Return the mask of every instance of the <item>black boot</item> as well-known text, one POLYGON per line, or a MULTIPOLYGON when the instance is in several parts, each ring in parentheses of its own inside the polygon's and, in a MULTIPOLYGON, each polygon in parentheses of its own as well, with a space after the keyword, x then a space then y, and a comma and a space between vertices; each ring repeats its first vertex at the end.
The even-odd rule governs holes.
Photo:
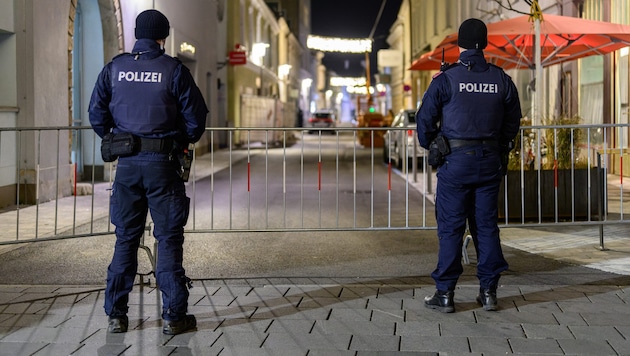
POLYGON ((477 297, 477 302, 482 306, 484 310, 489 311, 495 311, 498 309, 497 302, 496 290, 492 289, 480 289, 480 293, 477 297))
POLYGON ((436 309, 443 313, 452 313, 455 311, 454 304, 454 291, 443 291, 437 290, 433 296, 429 296, 425 297, 424 301, 427 308, 436 309))
POLYGON ((163 333, 169 335, 177 335, 185 332, 191 330, 196 329, 196 319, 194 315, 187 315, 180 320, 174 321, 163 320, 163 333))
POLYGON ((128 318, 125 314, 120 316, 110 316, 108 319, 108 332, 111 333, 123 333, 127 332, 128 328, 128 318))

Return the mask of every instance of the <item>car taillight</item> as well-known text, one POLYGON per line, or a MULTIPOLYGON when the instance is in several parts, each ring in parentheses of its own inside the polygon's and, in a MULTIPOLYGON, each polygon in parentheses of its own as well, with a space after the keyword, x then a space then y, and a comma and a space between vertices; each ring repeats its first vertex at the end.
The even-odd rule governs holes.
POLYGON ((414 133, 414 130, 407 130, 407 133, 408 137, 413 137, 414 133))
POLYGON ((313 118, 309 118, 308 121, 310 123, 314 122, 316 120, 313 118))

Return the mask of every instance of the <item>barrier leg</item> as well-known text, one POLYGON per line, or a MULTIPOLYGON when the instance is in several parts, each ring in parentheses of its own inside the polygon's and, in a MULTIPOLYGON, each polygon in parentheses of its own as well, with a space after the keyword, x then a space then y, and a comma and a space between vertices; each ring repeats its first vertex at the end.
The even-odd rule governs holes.
POLYGON ((462 255, 463 263, 467 265, 471 263, 470 262, 468 255, 467 250, 468 245, 472 239, 472 237, 469 233, 465 238, 463 243, 462 250, 462 255))
POLYGON ((154 242, 154 252, 152 252, 150 248, 145 245, 145 236, 151 236, 152 224, 153 223, 149 223, 145 228, 145 232, 141 239, 139 248, 145 251, 148 257, 151 264, 151 271, 145 274, 138 273, 140 281, 140 285, 150 285, 150 280, 148 276, 152 274, 155 275, 156 262, 157 258, 157 241, 154 242), (144 277, 147 275, 147 280, 145 284, 144 277))

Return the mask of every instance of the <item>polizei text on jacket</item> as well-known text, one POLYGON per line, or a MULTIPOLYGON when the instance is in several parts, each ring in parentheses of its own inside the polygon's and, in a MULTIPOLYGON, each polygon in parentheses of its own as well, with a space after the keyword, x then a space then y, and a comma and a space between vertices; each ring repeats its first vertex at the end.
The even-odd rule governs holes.
POLYGON ((158 72, 143 72, 123 71, 118 72, 118 81, 139 82, 160 83, 162 78, 162 73, 158 72))
POLYGON ((463 83, 459 82, 459 92, 478 93, 498 93, 498 85, 495 83, 463 83))

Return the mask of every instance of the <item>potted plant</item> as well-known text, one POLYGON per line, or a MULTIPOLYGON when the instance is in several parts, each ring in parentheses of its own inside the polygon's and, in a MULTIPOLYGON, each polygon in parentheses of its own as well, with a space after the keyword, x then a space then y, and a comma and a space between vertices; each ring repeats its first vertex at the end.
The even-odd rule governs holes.
POLYGON ((544 127, 531 127, 531 121, 525 119, 521 123, 521 131, 515 139, 515 149, 509 153, 508 172, 501 189, 499 199, 499 217, 504 219, 507 213, 509 219, 543 220, 582 219, 597 219, 599 199, 601 195, 601 180, 594 162, 588 162, 582 151, 585 135, 584 129, 577 127, 581 120, 578 116, 546 119, 544 127), (508 203, 506 212, 506 197, 508 203))

